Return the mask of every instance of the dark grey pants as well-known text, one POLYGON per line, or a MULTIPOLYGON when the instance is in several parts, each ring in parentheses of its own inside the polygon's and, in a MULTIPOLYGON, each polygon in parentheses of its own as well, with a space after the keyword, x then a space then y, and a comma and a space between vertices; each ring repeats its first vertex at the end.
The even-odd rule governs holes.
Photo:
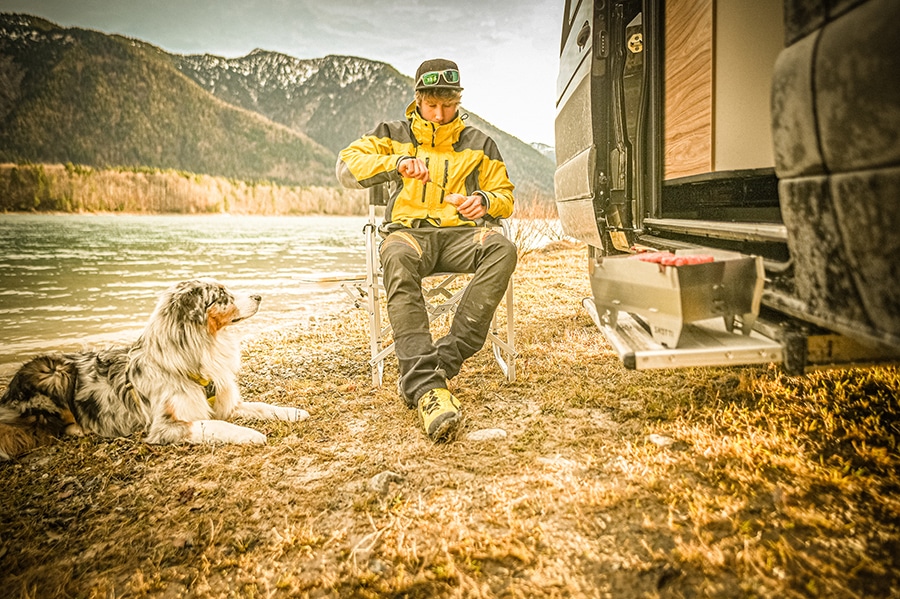
POLYGON ((457 375, 463 362, 483 347, 496 309, 503 296, 516 265, 517 257, 515 244, 494 229, 479 227, 408 228, 392 232, 382 242, 380 250, 387 300, 388 315, 392 326, 396 353, 399 364, 401 393, 410 407, 415 408, 419 398, 430 389, 446 387, 446 380, 457 375), (434 342, 430 333, 428 316, 422 291, 422 278, 438 272, 475 273, 464 292, 447 335, 434 342))

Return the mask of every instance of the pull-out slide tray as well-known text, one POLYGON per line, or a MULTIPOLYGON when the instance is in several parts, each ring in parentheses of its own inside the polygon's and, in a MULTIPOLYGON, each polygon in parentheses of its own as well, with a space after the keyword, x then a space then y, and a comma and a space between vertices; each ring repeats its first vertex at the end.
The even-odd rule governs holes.
POLYGON ((717 366, 768 363, 779 363, 783 361, 784 349, 781 344, 753 331, 745 335, 727 331, 723 317, 713 318, 685 324, 677 348, 668 348, 654 340, 649 332, 636 317, 626 312, 620 312, 614 326, 604 323, 599 316, 593 299, 587 297, 582 303, 607 340, 614 347, 626 368, 640 370, 702 366, 717 366))

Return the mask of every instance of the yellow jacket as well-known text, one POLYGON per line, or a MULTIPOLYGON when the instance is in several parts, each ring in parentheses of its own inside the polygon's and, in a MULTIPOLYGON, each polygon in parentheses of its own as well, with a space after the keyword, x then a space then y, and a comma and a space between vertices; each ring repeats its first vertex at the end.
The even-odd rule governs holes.
POLYGON ((401 182, 389 200, 384 219, 385 226, 396 222, 407 227, 418 227, 423 221, 436 226, 476 225, 473 221, 460 216, 453 205, 443 201, 447 192, 467 195, 482 194, 489 217, 508 218, 514 209, 513 186, 508 177, 505 164, 494 141, 478 129, 465 125, 459 113, 449 124, 437 125, 422 118, 413 102, 407 109, 407 121, 384 122, 340 152, 336 167, 337 177, 343 186, 351 188, 367 188, 381 183, 401 182), (402 178, 397 171, 400 161, 409 157, 416 157, 426 162, 433 181, 444 187, 445 191, 431 183, 426 184, 416 179, 402 178))

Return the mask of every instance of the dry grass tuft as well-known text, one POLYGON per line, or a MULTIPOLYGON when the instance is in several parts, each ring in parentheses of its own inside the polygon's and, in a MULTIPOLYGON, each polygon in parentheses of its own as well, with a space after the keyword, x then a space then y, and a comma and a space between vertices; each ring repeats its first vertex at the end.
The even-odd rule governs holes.
POLYGON ((241 383, 247 397, 307 408, 313 416, 305 423, 251 423, 270 437, 265 448, 149 446, 133 439, 67 439, 0 466, 5 487, 0 499, 0 586, 11 597, 774 597, 897 597, 900 593, 900 370, 891 367, 786 377, 777 367, 700 369, 643 373, 624 370, 578 303, 588 292, 584 248, 558 248, 524 254, 517 273, 518 382, 506 383, 486 350, 475 356, 452 385, 467 415, 464 432, 497 426, 509 432, 505 440, 432 446, 395 393, 396 370, 389 368, 383 389, 370 388, 363 318, 361 311, 263 335, 247 345, 241 383), (666 446, 651 441, 654 434, 671 439, 666 446))

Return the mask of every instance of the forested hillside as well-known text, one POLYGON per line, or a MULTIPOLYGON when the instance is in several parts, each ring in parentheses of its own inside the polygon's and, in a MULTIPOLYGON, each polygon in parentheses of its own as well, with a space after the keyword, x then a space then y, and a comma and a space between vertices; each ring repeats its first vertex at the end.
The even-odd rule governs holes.
POLYGON ((299 132, 274 123, 261 116, 216 100, 173 67, 169 56, 155 47, 124 38, 76 29, 62 29, 36 18, 4 15, 0 20, 0 79, 8 83, 0 107, 0 162, 74 163, 95 166, 143 166, 252 180, 259 179, 299 185, 333 185, 333 154, 299 132))

